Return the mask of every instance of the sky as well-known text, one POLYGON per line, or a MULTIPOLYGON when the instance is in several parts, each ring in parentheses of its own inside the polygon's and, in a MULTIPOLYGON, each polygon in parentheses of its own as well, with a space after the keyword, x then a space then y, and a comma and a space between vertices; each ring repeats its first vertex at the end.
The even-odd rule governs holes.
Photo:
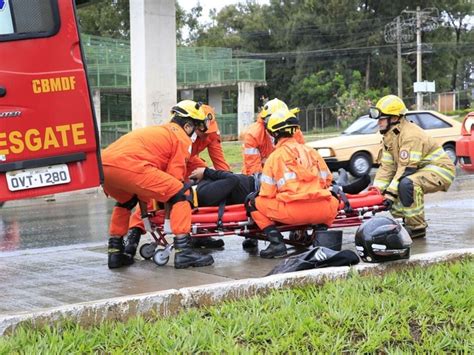
MULTIPOLYGON (((209 20, 208 14, 210 9, 214 8, 218 11, 222 8, 227 5, 236 4, 240 2, 245 2, 245 0, 186 0, 178 0, 178 2, 182 8, 188 11, 192 8, 196 6, 198 1, 203 8, 203 21, 206 22, 209 20)), ((268 4, 270 0, 254 0, 260 4, 268 4)))

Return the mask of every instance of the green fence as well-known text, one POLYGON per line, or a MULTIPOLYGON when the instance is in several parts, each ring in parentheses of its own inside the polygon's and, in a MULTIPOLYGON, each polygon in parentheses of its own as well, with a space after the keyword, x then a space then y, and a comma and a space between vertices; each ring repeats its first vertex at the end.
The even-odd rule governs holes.
MULTIPOLYGON (((265 60, 232 59, 232 50, 228 48, 212 47, 177 47, 177 81, 178 87, 206 86, 229 84, 239 81, 246 81, 265 82, 265 60)), ((129 89, 131 84, 130 53, 130 45, 129 41, 82 34, 82 39, 88 70, 88 75, 91 86, 103 89, 129 89)))
POLYGON ((100 143, 102 148, 104 148, 119 138, 123 135, 131 131, 131 121, 118 121, 120 122, 101 123, 101 139, 100 143))
POLYGON ((223 60, 199 61, 178 63, 177 79, 178 85, 185 86, 201 85, 205 84, 210 85, 217 85, 234 84, 239 81, 244 81, 265 82, 265 62, 260 60, 232 59, 225 59, 223 60))
POLYGON ((238 132, 238 122, 237 115, 236 113, 233 113, 229 114, 225 114, 217 115, 217 124, 218 122, 220 132, 222 136, 236 136, 238 132))

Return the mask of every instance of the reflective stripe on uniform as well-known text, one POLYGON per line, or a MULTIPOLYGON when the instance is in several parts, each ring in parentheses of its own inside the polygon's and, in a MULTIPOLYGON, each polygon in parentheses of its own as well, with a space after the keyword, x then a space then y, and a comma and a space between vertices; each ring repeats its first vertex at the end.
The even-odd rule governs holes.
POLYGON ((259 155, 260 153, 259 149, 255 148, 245 148, 244 150, 244 154, 249 155, 259 155))
POLYGON ((447 169, 434 165, 430 164, 419 170, 422 171, 430 171, 435 173, 443 178, 450 183, 454 180, 455 174, 451 171, 447 169))
POLYGON ((389 153, 385 151, 384 150, 381 161, 383 163, 392 165, 394 162, 393 156, 389 153))
POLYGON ((409 161, 415 163, 419 162, 422 158, 422 152, 416 151, 410 151, 410 154, 409 161))
POLYGON ((398 195, 398 187, 399 181, 397 179, 393 179, 390 183, 387 189, 389 191, 395 194, 396 195, 398 195))
POLYGON ((404 207, 399 204, 394 204, 392 208, 393 208, 394 212, 397 212, 401 214, 405 217, 414 217, 424 213, 424 207, 423 205, 414 207, 404 207))
POLYGON ((442 147, 439 147, 439 148, 435 150, 423 158, 423 162, 427 163, 436 161, 445 155, 448 156, 442 147))
POLYGON ((283 177, 278 180, 277 183, 278 188, 279 188, 285 184, 289 180, 296 179, 296 173, 292 172, 286 172, 283 177))
POLYGON ((263 183, 265 183, 271 185, 276 185, 276 184, 275 180, 271 177, 267 175, 263 174, 262 174, 260 178, 260 182, 263 183))
POLYGON ((320 172, 319 174, 321 178, 325 180, 326 178, 327 180, 328 175, 329 175, 327 171, 320 171, 320 172))
POLYGON ((392 212, 396 214, 400 214, 404 217, 411 218, 425 215, 424 214, 424 205, 423 198, 424 194, 422 188, 418 186, 415 186, 414 191, 414 202, 411 206, 407 207, 403 206, 398 199, 394 204, 392 208, 392 212))
POLYGON ((386 189, 389 184, 389 180, 377 179, 375 179, 373 185, 374 186, 378 188, 383 191, 384 190, 386 189))

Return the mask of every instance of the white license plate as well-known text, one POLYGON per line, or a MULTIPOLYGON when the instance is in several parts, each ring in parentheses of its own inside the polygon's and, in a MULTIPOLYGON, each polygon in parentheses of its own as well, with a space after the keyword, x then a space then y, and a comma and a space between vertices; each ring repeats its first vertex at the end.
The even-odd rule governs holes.
POLYGON ((61 164, 52 166, 36 168, 11 171, 6 173, 7 184, 10 191, 15 191, 35 188, 69 183, 71 180, 67 164, 61 164))

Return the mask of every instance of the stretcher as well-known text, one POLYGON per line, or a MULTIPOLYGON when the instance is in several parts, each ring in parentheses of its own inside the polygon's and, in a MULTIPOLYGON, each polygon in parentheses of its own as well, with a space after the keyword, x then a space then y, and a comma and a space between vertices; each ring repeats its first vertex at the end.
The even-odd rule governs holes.
MULTIPOLYGON (((311 225, 276 225, 281 232, 291 232, 284 240, 286 244, 305 248, 311 245, 317 237, 318 231, 330 229, 358 226, 365 220, 370 219, 376 213, 387 210, 383 204, 383 198, 378 189, 371 187, 368 191, 353 195, 348 194, 345 202, 341 201, 338 215, 331 226, 311 225)), ((191 238, 222 237, 235 235, 250 238, 266 240, 265 235, 248 215, 244 204, 226 206, 220 222, 218 224, 218 213, 219 207, 200 207, 193 210, 192 215, 191 238)), ((145 259, 152 259, 159 266, 164 265, 168 262, 173 246, 166 239, 166 235, 163 229, 164 225, 164 210, 150 212, 148 221, 144 225, 150 224, 151 230, 147 228, 153 238, 153 242, 143 244, 138 252, 145 259)))

